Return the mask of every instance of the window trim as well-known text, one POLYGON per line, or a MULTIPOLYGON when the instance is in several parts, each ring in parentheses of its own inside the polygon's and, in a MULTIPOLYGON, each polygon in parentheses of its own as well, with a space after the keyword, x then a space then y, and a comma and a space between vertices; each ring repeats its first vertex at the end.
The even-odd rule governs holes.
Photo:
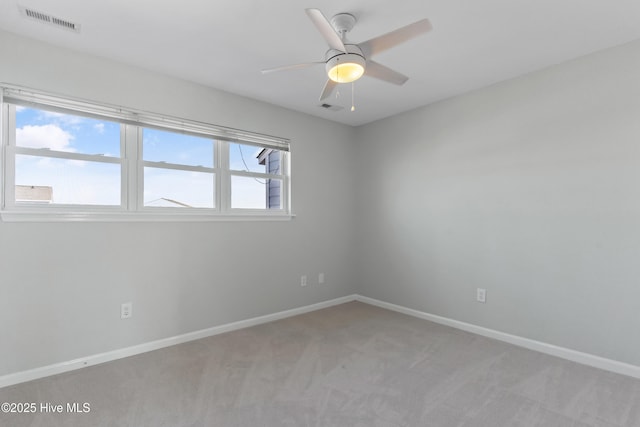
POLYGON ((137 110, 85 101, 37 91, 14 85, 0 84, 0 189, 2 193, 0 211, 1 220, 18 222, 27 221, 47 222, 70 221, 108 222, 129 221, 218 221, 292 220, 290 200, 290 141, 287 139, 137 110), (120 206, 96 205, 21 205, 15 203, 15 157, 20 154, 91 161, 121 165, 121 202, 120 206), (92 154, 59 152, 51 150, 15 146, 15 116, 11 118, 9 105, 17 105, 112 121, 120 123, 120 157, 105 156, 92 154), (144 205, 144 166, 170 169, 199 171, 213 174, 214 184, 214 208, 149 207, 144 205), (142 158, 142 132, 145 127, 171 132, 183 133, 213 139, 215 161, 213 168, 148 161, 142 158), (253 209, 231 208, 231 178, 236 175, 282 180, 282 209, 253 209), (281 174, 229 170, 229 147, 231 143, 245 144, 263 148, 271 148, 281 152, 281 174))

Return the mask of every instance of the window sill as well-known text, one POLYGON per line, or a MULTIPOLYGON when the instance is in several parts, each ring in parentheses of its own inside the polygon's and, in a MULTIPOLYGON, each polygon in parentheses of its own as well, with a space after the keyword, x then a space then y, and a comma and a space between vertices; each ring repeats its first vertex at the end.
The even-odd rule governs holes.
POLYGON ((185 213, 147 212, 49 212, 15 211, 0 211, 0 216, 3 222, 213 222, 228 221, 291 221, 296 215, 279 213, 278 214, 244 213, 222 214, 185 213))

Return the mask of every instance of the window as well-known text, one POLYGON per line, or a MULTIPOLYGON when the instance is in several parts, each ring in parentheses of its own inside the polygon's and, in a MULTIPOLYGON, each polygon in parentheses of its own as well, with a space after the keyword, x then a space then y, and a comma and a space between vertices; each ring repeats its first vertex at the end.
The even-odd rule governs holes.
POLYGON ((122 178, 122 166, 120 132, 120 127, 118 123, 40 109, 16 105, 9 107, 10 118, 7 122, 16 124, 9 129, 14 136, 15 146, 10 146, 7 156, 8 161, 13 160, 14 184, 6 193, 9 197, 13 188, 15 193, 11 200, 16 206, 27 204, 44 202, 54 205, 89 205, 120 206, 122 202, 121 182, 122 178))
POLYGON ((282 203, 280 195, 282 183, 280 170, 282 162, 282 151, 269 148, 264 148, 232 142, 229 146, 229 165, 231 177, 231 208, 276 209, 282 209, 282 203))
POLYGON ((148 207, 210 208, 215 208, 215 140, 207 138, 153 129, 143 128, 142 133, 143 180, 144 185, 143 196, 143 206, 148 207))
POLYGON ((176 219, 207 219, 225 217, 289 217, 289 140, 195 122, 57 97, 8 86, 2 92, 2 217, 16 220, 36 218, 92 220, 98 218, 130 219, 153 218, 176 219))

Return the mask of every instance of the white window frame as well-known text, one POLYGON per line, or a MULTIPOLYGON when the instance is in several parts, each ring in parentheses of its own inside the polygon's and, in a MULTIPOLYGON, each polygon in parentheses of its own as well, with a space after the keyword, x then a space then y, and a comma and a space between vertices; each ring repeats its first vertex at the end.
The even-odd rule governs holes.
MULTIPOLYGON (((150 128, 143 126, 136 127, 137 133, 137 153, 139 153, 137 161, 137 185, 135 191, 138 195, 144 195, 144 168, 147 167, 162 169, 211 173, 214 177, 214 208, 192 208, 186 209, 178 207, 155 207, 145 206, 143 197, 138 197, 134 204, 137 205, 137 210, 142 212, 169 213, 183 213, 189 215, 200 215, 207 212, 220 212, 220 208, 218 198, 218 184, 220 172, 218 155, 217 152, 221 144, 220 141, 212 140, 214 156, 214 167, 195 166, 173 163, 144 160, 144 152, 143 137, 144 129, 150 128)), ((167 129, 156 127, 155 128, 163 131, 167 131, 167 129)))
MULTIPOLYGON (((125 211, 127 204, 127 173, 125 153, 125 126, 120 126, 120 157, 59 151, 41 148, 20 147, 16 145, 15 106, 20 104, 12 104, 2 103, 2 122, 8 125, 3 127, 6 133, 3 146, 4 158, 4 170, 3 177, 7 187, 4 187, 3 210, 15 212, 21 211, 28 212, 53 211, 64 213, 83 211, 88 213, 95 212, 111 213, 125 211), (15 160, 17 155, 24 155, 51 158, 86 161, 96 163, 116 164, 120 165, 120 205, 92 205, 74 204, 38 205, 22 205, 15 203, 15 160)), ((83 116, 87 115, 57 108, 48 111, 62 112, 83 116)))
MULTIPOLYGON (((248 177, 267 180, 272 179, 282 180, 282 189, 285 185, 289 185, 288 181, 286 180, 289 174, 289 167, 288 156, 285 156, 285 152, 280 151, 280 174, 276 174, 268 173, 237 170, 231 169, 227 162, 224 168, 223 167, 226 183, 225 188, 232 192, 232 186, 231 181, 234 176, 248 177)), ((267 209, 267 210, 276 212, 284 210, 284 206, 288 206, 288 191, 281 190, 281 209, 267 209)), ((233 208, 231 205, 231 192, 224 198, 229 204, 225 207, 231 212, 240 212, 245 211, 248 209, 240 208, 233 208)), ((223 157, 228 163, 229 155, 229 144, 223 144, 223 157)), ((245 145, 252 145, 241 142, 232 141, 245 145)))
POLYGON ((229 220, 291 220, 290 143, 288 139, 276 137, 146 112, 84 101, 50 94, 16 86, 1 84, 0 89, 0 184, 1 198, 0 215, 3 221, 202 221, 229 220), (121 164, 121 206, 40 204, 28 205, 15 203, 15 157, 20 154, 121 164), (54 151, 15 146, 15 109, 14 105, 20 105, 101 119, 120 123, 120 157, 54 151), (214 174, 214 208, 144 207, 144 166, 169 169, 201 171, 214 174), (214 167, 193 166, 143 160, 142 136, 144 128, 155 128, 163 131, 187 133, 211 139, 214 146, 214 167), (251 209, 231 208, 231 177, 236 175, 281 180, 281 209, 251 209), (279 150, 281 154, 281 169, 279 174, 229 170, 229 143, 236 143, 279 150))

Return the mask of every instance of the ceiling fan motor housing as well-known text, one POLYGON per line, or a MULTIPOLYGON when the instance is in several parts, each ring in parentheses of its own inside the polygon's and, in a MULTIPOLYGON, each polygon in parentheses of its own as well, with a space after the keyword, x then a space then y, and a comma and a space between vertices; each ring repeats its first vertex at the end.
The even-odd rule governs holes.
POLYGON ((347 52, 331 49, 325 54, 326 67, 326 71, 330 79, 338 83, 346 83, 354 81, 361 77, 364 73, 366 66, 366 60, 360 48, 357 45, 347 44, 345 46, 347 52))

